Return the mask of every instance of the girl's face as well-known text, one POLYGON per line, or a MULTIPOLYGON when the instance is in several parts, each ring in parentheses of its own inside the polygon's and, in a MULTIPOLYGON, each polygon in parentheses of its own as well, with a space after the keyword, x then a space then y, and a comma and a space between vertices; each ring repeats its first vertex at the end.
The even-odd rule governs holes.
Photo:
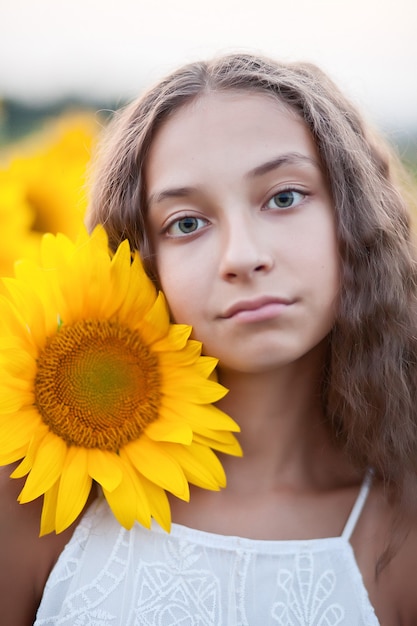
POLYGON ((283 366, 303 358, 322 342, 333 326, 339 290, 339 263, 332 201, 310 132, 298 116, 267 95, 250 92, 208 93, 178 110, 156 133, 148 158, 146 172, 150 229, 161 284, 175 321, 193 326, 193 336, 203 342, 205 353, 219 358, 222 367, 243 372, 260 372, 283 366))

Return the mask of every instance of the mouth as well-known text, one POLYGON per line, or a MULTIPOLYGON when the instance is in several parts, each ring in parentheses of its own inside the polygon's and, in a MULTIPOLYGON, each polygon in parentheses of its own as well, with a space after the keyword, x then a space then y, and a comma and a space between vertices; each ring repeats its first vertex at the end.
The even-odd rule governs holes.
POLYGON ((242 321, 261 321, 273 318, 280 314, 280 313, 293 303, 290 300, 279 298, 265 297, 251 300, 244 300, 236 303, 229 307, 221 317, 224 319, 236 319, 242 321))

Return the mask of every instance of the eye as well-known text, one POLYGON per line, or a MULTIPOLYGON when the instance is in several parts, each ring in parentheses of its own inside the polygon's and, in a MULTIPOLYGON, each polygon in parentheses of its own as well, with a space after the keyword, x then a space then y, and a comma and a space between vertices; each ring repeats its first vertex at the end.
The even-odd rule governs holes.
POLYGON ((287 209, 295 206, 301 202, 305 198, 306 194, 295 190, 288 189, 281 191, 273 196, 266 204, 266 208, 271 209, 287 209))
POLYGON ((191 234, 195 232, 203 227, 207 225, 207 220, 193 216, 186 216, 175 220, 168 225, 165 231, 168 235, 176 237, 191 234))

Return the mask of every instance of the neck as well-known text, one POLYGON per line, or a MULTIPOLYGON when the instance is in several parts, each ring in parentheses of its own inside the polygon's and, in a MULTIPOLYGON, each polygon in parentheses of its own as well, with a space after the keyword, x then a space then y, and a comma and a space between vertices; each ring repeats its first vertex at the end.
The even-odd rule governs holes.
POLYGON ((329 480, 338 480, 337 475, 346 474, 346 461, 333 443, 324 419, 321 397, 322 358, 319 362, 314 356, 273 372, 253 374, 220 370, 219 374, 220 382, 230 390, 227 396, 219 403, 219 407, 234 418, 241 428, 239 437, 243 450, 243 459, 228 457, 222 459, 227 473, 229 487, 239 489, 240 484, 247 490, 252 485, 254 490, 259 490, 260 484, 266 489, 274 489, 285 484, 298 488, 319 488, 329 484, 329 480))

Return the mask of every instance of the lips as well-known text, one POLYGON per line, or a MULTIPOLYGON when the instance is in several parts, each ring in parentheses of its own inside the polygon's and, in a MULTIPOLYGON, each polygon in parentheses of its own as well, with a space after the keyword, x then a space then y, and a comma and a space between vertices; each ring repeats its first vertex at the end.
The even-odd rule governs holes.
POLYGON ((243 300, 236 303, 227 309, 221 317, 224 319, 229 319, 240 314, 247 312, 256 311, 271 307, 274 305, 281 306, 279 305, 286 306, 291 304, 291 301, 286 299, 270 297, 264 297, 250 300, 243 300))

